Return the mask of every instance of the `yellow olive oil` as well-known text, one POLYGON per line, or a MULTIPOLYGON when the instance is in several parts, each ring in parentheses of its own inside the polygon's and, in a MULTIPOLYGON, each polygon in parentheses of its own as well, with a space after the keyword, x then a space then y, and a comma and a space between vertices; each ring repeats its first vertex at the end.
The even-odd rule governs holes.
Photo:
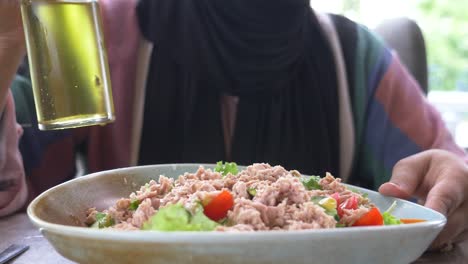
POLYGON ((108 63, 102 29, 102 23, 99 6, 97 0, 22 0, 21 7, 35 101, 40 130, 60 129, 107 123, 115 120, 108 63))

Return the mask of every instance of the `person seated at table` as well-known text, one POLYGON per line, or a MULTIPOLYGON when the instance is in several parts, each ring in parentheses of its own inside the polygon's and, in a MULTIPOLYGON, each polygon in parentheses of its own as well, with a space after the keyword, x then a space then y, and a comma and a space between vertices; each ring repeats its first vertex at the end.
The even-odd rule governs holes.
POLYGON ((76 148, 85 145, 88 172, 135 165, 162 163, 233 161, 243 164, 266 162, 296 169, 308 174, 323 174, 329 171, 350 183, 379 190, 382 194, 405 198, 417 198, 426 206, 442 213, 448 217, 448 224, 434 243, 434 247, 464 239, 467 233, 468 201, 468 173, 466 153, 455 144, 436 110, 428 103, 417 84, 396 56, 372 33, 364 27, 340 16, 316 14, 307 0, 176 1, 172 0, 112 1, 102 0, 102 7, 117 119, 116 123, 103 127, 92 127, 74 130, 41 132, 36 129, 36 120, 32 120, 33 127, 23 129, 16 124, 14 99, 9 89, 10 85, 28 87, 28 81, 15 78, 15 72, 26 50, 18 7, 11 1, 0 1, 0 208, 0 216, 13 213, 42 191, 74 177, 76 148), (135 86, 138 50, 142 40, 153 44, 144 96, 136 97, 140 90, 135 86), (143 104, 143 118, 136 107, 143 104))

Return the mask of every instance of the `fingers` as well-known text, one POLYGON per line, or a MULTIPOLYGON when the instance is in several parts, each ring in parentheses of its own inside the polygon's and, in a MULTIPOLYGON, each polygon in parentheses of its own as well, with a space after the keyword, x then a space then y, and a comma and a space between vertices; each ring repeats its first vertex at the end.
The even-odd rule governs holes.
POLYGON ((468 217, 468 203, 466 203, 460 207, 452 214, 448 218, 447 224, 444 229, 433 242, 431 248, 435 249, 439 249, 444 245, 448 243, 457 243, 464 240, 464 239, 468 238, 468 231, 466 228, 466 220, 468 217))
POLYGON ((465 231, 464 231, 453 239, 453 242, 457 244, 460 243, 462 243, 468 241, 468 231, 466 228, 465 231))
POLYGON ((460 159, 450 155, 443 155, 436 163, 433 167, 435 167, 428 172, 428 177, 436 180, 427 184, 433 188, 428 192, 425 204, 425 206, 440 212, 446 215, 451 216, 464 202, 468 198, 466 198, 468 190, 468 170, 466 164, 460 159))
POLYGON ((392 182, 387 182, 389 183, 385 183, 379 187, 379 190, 378 190, 382 195, 395 197, 403 199, 408 199, 412 196, 409 194, 398 185, 392 182))
POLYGON ((11 38, 6 35, 22 33, 22 22, 20 9, 19 5, 19 1, 15 0, 5 1, 1 0, 0 3, 0 39, 11 38))
MULTIPOLYGON (((427 196, 427 199, 424 205, 449 217, 463 202, 465 196, 464 191, 463 184, 456 182, 456 178, 452 178, 452 180, 443 180, 437 183, 429 192, 427 196)), ((446 175, 447 178, 450 175, 446 175)))
POLYGON ((412 197, 416 197, 423 201, 425 206, 441 213, 447 216, 447 223, 444 229, 432 244, 432 248, 440 249, 442 245, 446 245, 468 238, 468 226, 466 220, 468 217, 468 201, 467 197, 468 189, 468 168, 464 160, 457 156, 449 152, 440 150, 426 151, 402 160, 395 165, 390 182, 384 184, 379 188, 379 192, 385 195, 393 196, 406 199, 412 197))
POLYGON ((407 199, 419 193, 423 193, 421 190, 423 180, 430 165, 431 157, 430 153, 422 152, 422 153, 403 159, 396 164, 393 169, 392 177, 389 183, 385 183, 378 189, 383 195, 399 197, 400 198, 407 199))

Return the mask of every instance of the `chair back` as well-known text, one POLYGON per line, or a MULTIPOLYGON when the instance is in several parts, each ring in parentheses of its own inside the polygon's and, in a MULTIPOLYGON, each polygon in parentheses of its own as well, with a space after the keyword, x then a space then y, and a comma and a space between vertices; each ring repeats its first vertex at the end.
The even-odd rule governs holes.
POLYGON ((405 17, 386 20, 381 23, 375 28, 375 32, 381 36, 390 48, 396 51, 403 63, 421 86, 421 87, 426 95, 428 91, 428 72, 426 48, 422 31, 415 21, 405 17))

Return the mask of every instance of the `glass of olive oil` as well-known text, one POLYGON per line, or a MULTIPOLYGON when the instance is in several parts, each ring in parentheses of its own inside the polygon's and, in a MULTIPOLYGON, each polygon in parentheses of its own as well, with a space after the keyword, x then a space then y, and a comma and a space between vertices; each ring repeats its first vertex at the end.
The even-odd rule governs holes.
POLYGON ((21 0, 21 9, 25 34, 39 128, 45 130, 62 129, 109 123, 115 119, 108 63, 102 28, 102 23, 98 0, 21 0))

